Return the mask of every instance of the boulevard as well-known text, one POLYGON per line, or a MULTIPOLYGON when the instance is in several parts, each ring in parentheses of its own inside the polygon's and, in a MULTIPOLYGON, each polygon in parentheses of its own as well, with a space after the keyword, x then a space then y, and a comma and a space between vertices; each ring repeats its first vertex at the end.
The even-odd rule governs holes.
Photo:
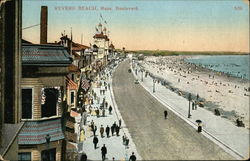
POLYGON ((221 159, 232 160, 234 158, 224 151, 217 145, 199 133, 189 125, 169 110, 168 111, 168 117, 165 121, 163 111, 168 108, 160 103, 153 97, 139 84, 134 83, 135 79, 132 73, 127 72, 130 67, 128 60, 121 63, 113 74, 113 90, 116 102, 119 110, 135 144, 139 153, 144 160, 148 160, 185 159, 204 159, 208 160, 215 159, 221 159))

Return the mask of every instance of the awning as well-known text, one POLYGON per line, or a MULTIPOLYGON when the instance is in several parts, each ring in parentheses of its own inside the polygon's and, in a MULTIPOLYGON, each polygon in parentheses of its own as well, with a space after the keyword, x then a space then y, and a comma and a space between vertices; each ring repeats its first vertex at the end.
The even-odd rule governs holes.
POLYGON ((66 77, 67 87, 68 89, 73 90, 77 90, 78 88, 78 87, 77 83, 76 83, 70 79, 71 78, 66 77))
POLYGON ((70 116, 72 117, 76 117, 80 116, 80 114, 72 110, 71 109, 70 116))
POLYGON ((24 145, 31 144, 41 144, 46 143, 46 136, 48 133, 51 138, 50 137, 50 142, 59 140, 64 139, 64 135, 62 131, 61 119, 60 118, 56 118, 56 119, 45 120, 33 121, 26 121, 21 131, 18 136, 18 144, 24 145))

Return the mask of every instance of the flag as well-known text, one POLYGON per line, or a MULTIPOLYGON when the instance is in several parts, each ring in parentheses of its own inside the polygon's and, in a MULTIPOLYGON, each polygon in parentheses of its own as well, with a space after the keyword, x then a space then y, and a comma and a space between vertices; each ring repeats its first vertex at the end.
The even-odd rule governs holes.
POLYGON ((97 33, 98 31, 97 27, 96 29, 95 27, 96 31, 97 33))
POLYGON ((45 93, 44 88, 42 88, 41 93, 42 98, 41 99, 41 104, 44 105, 46 101, 46 97, 45 93))
POLYGON ((89 82, 86 78, 82 78, 81 82, 81 86, 84 91, 87 91, 88 90, 90 86, 89 82))

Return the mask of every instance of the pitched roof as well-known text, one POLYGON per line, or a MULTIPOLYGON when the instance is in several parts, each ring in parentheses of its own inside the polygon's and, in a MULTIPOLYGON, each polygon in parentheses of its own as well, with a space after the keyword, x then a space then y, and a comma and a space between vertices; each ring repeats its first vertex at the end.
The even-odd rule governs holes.
POLYGON ((67 66, 72 63, 72 59, 65 48, 63 46, 57 45, 50 45, 30 44, 22 44, 22 64, 24 65, 43 66, 67 66))
POLYGON ((103 32, 96 34, 92 37, 94 38, 101 39, 105 39, 106 41, 110 41, 109 40, 108 36, 103 34, 103 32))
POLYGON ((25 124, 20 132, 18 136, 18 144, 24 145, 31 144, 41 144, 46 143, 46 139, 45 138, 47 134, 49 134, 51 138, 50 141, 55 141, 59 140, 64 139, 64 135, 62 131, 61 119, 60 118, 56 118, 56 119, 47 120, 31 121, 25 122, 25 124))
POLYGON ((93 46, 93 48, 99 49, 98 48, 98 47, 95 43, 93 46))
POLYGON ((72 42, 72 50, 76 50, 79 51, 80 50, 84 50, 90 48, 89 46, 83 45, 78 43, 72 42))
POLYGON ((114 45, 111 43, 112 44, 108 47, 114 49, 114 45))
POLYGON ((0 155, 4 156, 5 154, 8 150, 17 136, 22 127, 23 127, 24 123, 22 121, 21 123, 15 124, 8 124, 4 123, 2 129, 2 143, 0 147, 0 155))
POLYGON ((22 39, 22 43, 25 43, 32 44, 32 43, 24 39, 22 39))

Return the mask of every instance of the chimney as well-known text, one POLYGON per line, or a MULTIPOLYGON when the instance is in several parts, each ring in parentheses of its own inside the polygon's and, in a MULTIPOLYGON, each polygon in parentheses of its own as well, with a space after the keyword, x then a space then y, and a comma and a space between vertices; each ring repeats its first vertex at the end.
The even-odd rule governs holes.
POLYGON ((48 7, 46 6, 41 6, 41 13, 40 28, 40 44, 46 44, 47 42, 47 32, 48 16, 48 7))

